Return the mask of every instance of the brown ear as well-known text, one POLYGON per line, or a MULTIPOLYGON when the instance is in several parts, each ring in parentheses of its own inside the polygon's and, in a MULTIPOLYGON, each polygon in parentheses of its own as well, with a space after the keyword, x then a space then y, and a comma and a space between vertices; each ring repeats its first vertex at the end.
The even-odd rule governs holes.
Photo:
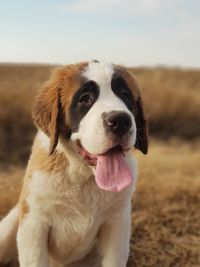
POLYGON ((144 115, 143 107, 142 102, 140 97, 139 97, 136 103, 136 112, 135 116, 137 132, 136 138, 136 142, 135 147, 141 151, 145 154, 147 154, 148 150, 148 133, 147 122, 144 115))
POLYGON ((59 134, 59 125, 61 122, 60 120, 62 119, 61 112, 60 91, 60 89, 55 86, 48 84, 48 85, 44 87, 36 98, 35 104, 33 108, 33 113, 32 113, 34 124, 35 122, 36 127, 40 129, 46 134, 50 137, 50 148, 49 153, 52 154, 57 146, 59 134))

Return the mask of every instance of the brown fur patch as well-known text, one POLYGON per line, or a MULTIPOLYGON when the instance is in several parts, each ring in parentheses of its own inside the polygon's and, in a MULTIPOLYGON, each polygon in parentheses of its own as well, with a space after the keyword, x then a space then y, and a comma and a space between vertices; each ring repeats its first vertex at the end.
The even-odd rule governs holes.
POLYGON ((29 208, 26 198, 27 200, 28 192, 28 185, 30 182, 30 178, 25 178, 25 181, 21 193, 19 201, 19 222, 21 222, 25 215, 26 214, 29 212, 29 208))
POLYGON ((39 93, 36 99, 35 104, 33 110, 33 118, 35 125, 39 128, 50 137, 50 154, 53 153, 58 142, 59 133, 62 132, 68 136, 70 130, 69 125, 69 119, 67 116, 70 103, 75 91, 80 88, 81 82, 81 77, 80 73, 87 65, 87 63, 80 63, 82 64, 70 65, 56 69, 53 73, 50 79, 39 93))
POLYGON ((28 165, 24 179, 23 187, 21 193, 19 203, 20 210, 19 213, 19 220, 21 221, 25 215, 29 212, 29 207, 27 202, 27 198, 31 189, 29 185, 31 181, 31 174, 32 174, 34 170, 42 170, 48 173, 50 173, 55 172, 55 173, 65 169, 68 164, 68 162, 66 156, 62 153, 60 153, 56 151, 50 157, 47 151, 43 148, 41 146, 40 142, 39 142, 36 137, 33 147, 31 156, 28 165))

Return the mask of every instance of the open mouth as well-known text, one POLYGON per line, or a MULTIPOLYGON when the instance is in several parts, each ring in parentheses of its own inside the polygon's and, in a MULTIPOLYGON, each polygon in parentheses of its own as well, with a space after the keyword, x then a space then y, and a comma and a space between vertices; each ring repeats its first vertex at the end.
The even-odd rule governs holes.
POLYGON ((118 192, 122 190, 131 184, 133 180, 132 172, 126 161, 124 152, 123 148, 119 145, 115 146, 104 153, 100 155, 93 155, 88 152, 79 142, 78 144, 78 152, 83 158, 91 166, 95 166, 95 180, 98 186, 102 189, 107 191, 118 192))
POLYGON ((115 146, 103 153, 104 154, 98 155, 94 155, 90 153, 82 146, 80 142, 77 142, 78 150, 78 152, 85 161, 91 166, 97 166, 97 161, 98 157, 114 152, 119 152, 124 154, 125 151, 123 150, 122 146, 118 145, 115 146))
POLYGON ((96 166, 97 164, 97 156, 89 153, 81 144, 80 142, 77 142, 78 150, 78 152, 85 161, 91 166, 96 166))

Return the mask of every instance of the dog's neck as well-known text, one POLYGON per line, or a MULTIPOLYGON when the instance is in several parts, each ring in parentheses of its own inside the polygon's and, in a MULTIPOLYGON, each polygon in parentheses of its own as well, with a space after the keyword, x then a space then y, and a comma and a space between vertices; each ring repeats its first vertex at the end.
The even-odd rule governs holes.
POLYGON ((67 143, 64 139, 60 138, 58 144, 57 150, 65 155, 69 162, 69 165, 66 171, 67 171, 67 175, 68 175, 71 182, 79 183, 80 184, 85 182, 89 179, 94 176, 92 169, 81 157, 76 150, 72 141, 67 141, 67 143))
MULTIPOLYGON (((68 141, 64 140, 61 136, 59 139, 59 141, 55 151, 53 155, 49 155, 49 150, 50 140, 48 136, 46 134, 39 130, 37 136, 36 135, 35 145, 39 146, 43 151, 44 157, 46 157, 46 160, 51 160, 55 162, 54 166, 56 167, 51 171, 54 172, 63 172, 65 177, 69 180, 70 183, 77 183, 82 184, 90 179, 94 176, 92 168, 85 162, 77 152, 72 142, 68 140, 68 141)), ((33 149, 34 151, 34 146, 33 149)))

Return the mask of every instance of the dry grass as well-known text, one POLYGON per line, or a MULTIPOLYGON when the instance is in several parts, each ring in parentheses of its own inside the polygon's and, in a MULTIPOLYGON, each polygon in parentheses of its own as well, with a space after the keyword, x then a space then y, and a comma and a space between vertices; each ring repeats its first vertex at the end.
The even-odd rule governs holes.
POLYGON ((139 155, 139 162, 140 178, 138 184, 138 189, 133 200, 133 213, 132 217, 133 225, 132 248, 132 255, 130 261, 130 266, 151 267, 165 267, 176 266, 185 267, 200 266, 200 257, 199 253, 200 247, 200 213, 197 211, 200 204, 200 175, 199 171, 200 147, 200 142, 195 142, 191 144, 181 143, 178 139, 167 143, 158 143, 157 140, 151 146, 149 156, 145 157, 139 155))
MULTIPOLYGON (((199 171, 200 149, 200 118, 199 114, 200 100, 200 71, 161 69, 133 69, 142 87, 142 92, 145 104, 146 113, 150 123, 151 142, 148 157, 137 152, 139 163, 140 177, 137 191, 133 199, 133 212, 132 216, 133 228, 131 244, 131 252, 128 267, 195 267, 200 266, 200 215, 198 211, 200 204, 200 176, 199 171)), ((30 66, 0 65, 0 197, 0 219, 15 204, 18 198, 26 163, 35 131, 31 121, 31 109, 34 95, 43 82, 48 78, 52 66, 30 66)))
POLYGON ((0 172, 0 218, 4 216, 11 208, 15 206, 19 197, 20 189, 22 184, 24 173, 24 169, 22 168, 13 167, 9 169, 10 170, 0 172))
POLYGON ((133 69, 132 72, 134 73, 142 87, 142 93, 145 105, 146 112, 150 126, 150 133, 161 137, 168 138, 173 134, 188 139, 195 138, 200 136, 200 118, 198 110, 200 106, 200 70, 191 70, 171 69, 159 68, 157 69, 133 69))
POLYGON ((30 146, 36 129, 33 126, 31 118, 31 110, 33 102, 33 99, 38 89, 44 81, 48 79, 52 67, 48 66, 26 65, 4 65, 0 65, 0 126, 1 124, 0 133, 0 164, 6 163, 8 160, 19 164, 26 161, 30 151, 30 146), (18 153, 15 153, 17 149, 18 153))

